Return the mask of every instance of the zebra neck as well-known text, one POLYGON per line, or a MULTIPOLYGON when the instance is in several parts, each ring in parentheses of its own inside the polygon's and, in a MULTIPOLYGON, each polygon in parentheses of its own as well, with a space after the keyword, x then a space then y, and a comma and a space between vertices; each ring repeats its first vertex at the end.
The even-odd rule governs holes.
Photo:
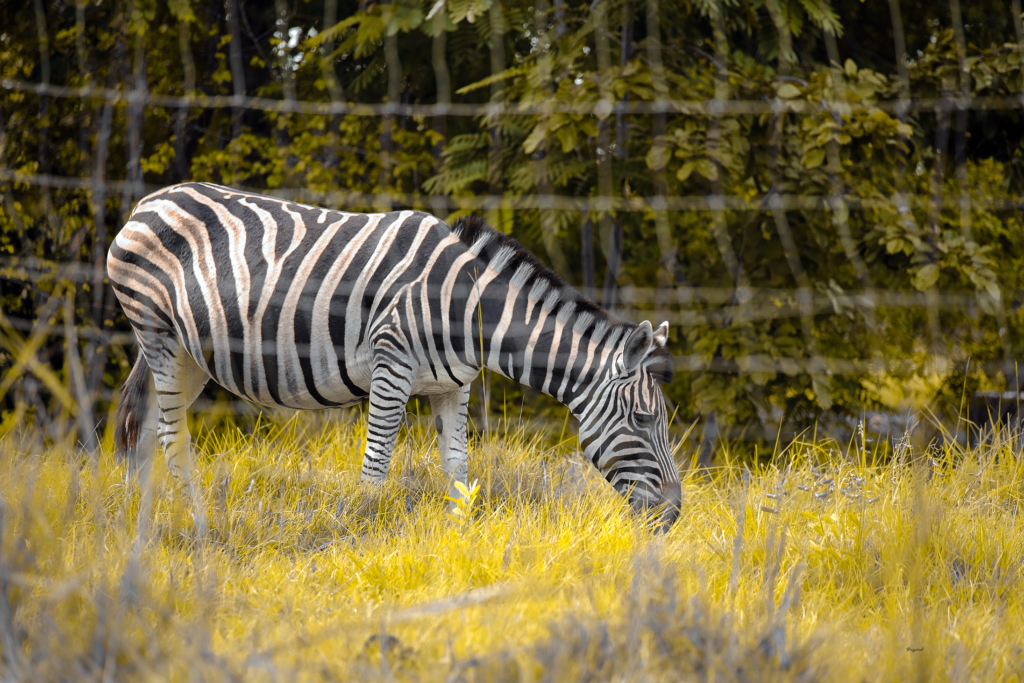
POLYGON ((577 415, 583 410, 594 383, 602 381, 621 340, 629 328, 567 286, 557 287, 544 278, 521 284, 513 280, 505 284, 504 296, 488 287, 482 309, 483 334, 479 338, 484 354, 484 364, 488 369, 556 398, 577 415))

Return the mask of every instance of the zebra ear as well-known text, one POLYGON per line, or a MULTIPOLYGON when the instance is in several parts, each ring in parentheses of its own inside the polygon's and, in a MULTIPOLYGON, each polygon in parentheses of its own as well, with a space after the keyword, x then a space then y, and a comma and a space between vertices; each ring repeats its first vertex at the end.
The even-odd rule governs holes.
POLYGON ((666 347, 668 339, 668 322, 666 320, 660 324, 658 328, 654 330, 653 336, 653 340, 656 345, 662 348, 666 347))
POLYGON ((624 349, 622 358, 623 368, 626 373, 634 372, 651 350, 654 344, 654 334, 650 322, 645 320, 628 336, 624 344, 624 349))

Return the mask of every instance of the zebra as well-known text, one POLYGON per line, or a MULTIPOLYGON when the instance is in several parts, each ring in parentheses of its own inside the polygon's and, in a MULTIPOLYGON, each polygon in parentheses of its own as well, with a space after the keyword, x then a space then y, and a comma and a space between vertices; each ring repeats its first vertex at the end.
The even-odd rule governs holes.
POLYGON ((667 349, 668 325, 634 324, 606 311, 561 280, 514 240, 473 216, 461 218, 451 227, 430 214, 413 210, 364 214, 325 209, 202 182, 190 182, 164 188, 142 199, 110 246, 107 263, 111 284, 137 338, 140 353, 123 387, 115 415, 115 450, 132 462, 149 461, 159 440, 169 469, 194 496, 196 478, 185 414, 209 380, 261 406, 312 410, 350 406, 368 399, 368 424, 361 473, 363 481, 381 482, 388 472, 395 441, 411 395, 429 396, 442 464, 452 498, 458 495, 454 482, 466 483, 468 452, 467 421, 471 382, 484 367, 556 398, 578 419, 582 452, 634 509, 655 508, 664 529, 678 518, 682 487, 669 445, 667 411, 660 385, 672 382, 673 362, 667 349))

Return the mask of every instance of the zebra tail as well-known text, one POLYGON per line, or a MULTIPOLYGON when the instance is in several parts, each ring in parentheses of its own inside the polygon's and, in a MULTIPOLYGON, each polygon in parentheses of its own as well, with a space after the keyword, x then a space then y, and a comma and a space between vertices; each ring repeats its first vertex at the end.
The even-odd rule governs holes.
POLYGON ((155 405, 155 385, 145 355, 140 351, 138 358, 122 388, 115 414, 115 452, 118 458, 126 460, 133 469, 151 460, 155 447, 155 424, 158 412, 155 405))

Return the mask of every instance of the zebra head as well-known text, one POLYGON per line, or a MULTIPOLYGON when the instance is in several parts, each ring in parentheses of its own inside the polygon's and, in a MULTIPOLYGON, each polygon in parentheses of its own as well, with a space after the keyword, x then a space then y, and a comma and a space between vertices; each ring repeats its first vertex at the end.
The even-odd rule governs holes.
POLYGON ((580 440, 585 454, 617 491, 627 497, 634 510, 659 508, 663 531, 667 529, 679 515, 681 496, 679 474, 669 447, 667 410, 659 383, 672 381, 672 360, 666 348, 668 325, 665 321, 656 330, 645 320, 625 337, 611 354, 601 378, 595 383, 586 407, 580 416, 580 440))

